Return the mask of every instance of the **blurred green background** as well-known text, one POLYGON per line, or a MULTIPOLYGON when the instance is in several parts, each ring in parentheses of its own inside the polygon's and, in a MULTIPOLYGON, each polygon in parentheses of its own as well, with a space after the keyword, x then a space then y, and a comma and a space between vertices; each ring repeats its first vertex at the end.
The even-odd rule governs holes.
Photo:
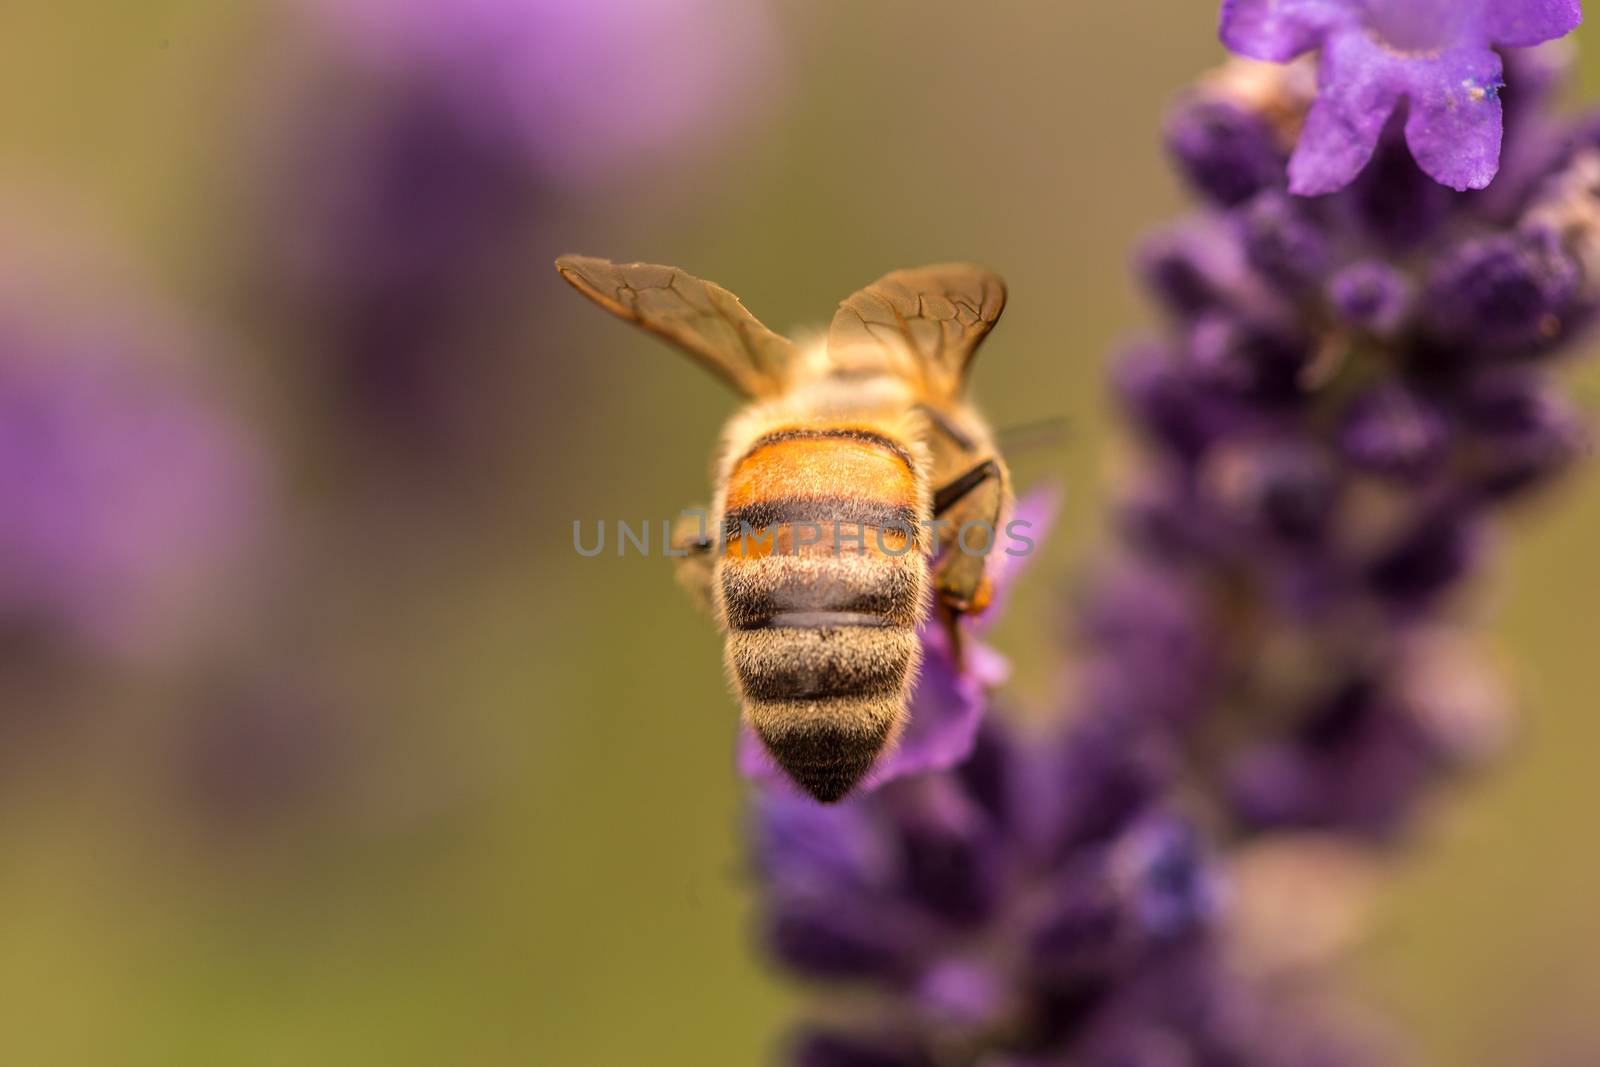
MULTIPOLYGON (((343 90, 316 77, 331 49, 304 6, 164 0, 128 5, 15 0, 0 7, 0 213, 110 249, 123 274, 205 324, 206 359, 242 398, 282 455, 282 530, 257 590, 236 609, 272 617, 219 655, 233 669, 306 694, 310 757, 221 811, 243 771, 192 767, 192 665, 80 671, 3 694, 24 715, 0 759, 0 1063, 36 1065, 746 1064, 761 1061, 800 999, 754 953, 739 831, 741 786, 731 764, 737 712, 724 691, 717 636, 683 599, 660 559, 576 556, 572 521, 659 518, 706 497, 709 447, 734 402, 707 375, 567 293, 547 264, 562 251, 674 263, 728 286, 775 329, 824 324, 836 300, 890 268, 955 257, 993 264, 1011 283, 1011 308, 976 372, 978 395, 997 426, 1064 417, 1066 440, 1016 462, 1023 479, 1066 485, 1066 517, 995 641, 1016 660, 1021 698, 1046 698, 1061 595, 1103 535, 1098 514, 1122 450, 1102 382, 1107 353, 1148 320, 1125 265, 1137 237, 1184 205, 1159 149, 1164 103, 1219 58, 1212 3, 1071 4, 797 0, 777 5, 757 103, 719 136, 664 164, 564 181, 499 264, 496 299, 471 314, 505 351, 492 391, 464 389, 465 424, 493 427, 492 447, 440 472, 378 435, 353 436, 338 409, 313 401, 320 380, 253 273, 259 237, 295 200, 264 195, 284 100, 334 107, 343 90)), ((1600 853, 1583 821, 1598 804, 1593 601, 1600 588, 1600 471, 1589 471, 1517 521, 1476 613, 1490 623, 1524 707, 1521 736, 1502 770, 1449 796, 1386 895, 1351 978, 1416 1040, 1419 1063, 1467 1065, 1600 1062, 1600 853)), ((1581 95, 1600 96, 1600 35, 1586 30, 1581 95)), ((446 372, 473 384, 469 340, 446 372)))

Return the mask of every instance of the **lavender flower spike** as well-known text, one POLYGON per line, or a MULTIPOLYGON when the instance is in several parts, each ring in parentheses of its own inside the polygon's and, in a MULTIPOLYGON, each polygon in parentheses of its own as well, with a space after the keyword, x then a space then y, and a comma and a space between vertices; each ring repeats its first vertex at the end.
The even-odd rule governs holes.
POLYGON ((1308 69, 1234 61, 1196 86, 1166 126, 1168 146, 1205 208, 1149 245, 1139 265, 1167 320, 1162 336, 1128 349, 1112 379, 1144 442, 1138 472, 1115 504, 1115 549, 1075 602, 1071 669, 1053 726, 1022 722, 995 706, 984 661, 954 659, 931 632, 907 739, 878 782, 831 808, 774 788, 757 793, 752 817, 766 946, 785 970, 837 993, 791 1043, 791 1067, 1351 1067, 1396 1061, 1388 1040, 1321 980, 1358 932, 1379 858, 1407 841, 1439 783, 1480 768, 1504 746, 1513 722, 1507 692, 1455 615, 1504 511, 1584 458, 1589 435, 1552 367, 1600 322, 1600 115, 1566 121, 1549 107, 1560 77, 1526 56, 1507 56, 1519 89, 1507 114, 1505 173, 1492 196, 1462 195, 1435 184, 1484 185, 1500 164, 1499 46, 1558 37, 1578 21, 1577 4, 1453 0, 1234 0, 1223 7, 1225 40, 1276 60, 1323 49, 1320 98, 1309 92, 1308 69), (1317 201, 1286 196, 1283 165, 1303 128, 1290 177, 1298 192, 1346 190, 1317 201), (1390 120, 1408 98, 1409 121, 1390 120))
POLYGON ((1316 49, 1321 51, 1318 95, 1289 166, 1291 192, 1309 197, 1334 192, 1348 185, 1371 159, 1383 130, 1402 102, 1410 101, 1404 134, 1417 164, 1436 181, 1460 191, 1486 188, 1498 173, 1502 136, 1502 61, 1495 48, 1529 47, 1567 35, 1582 19, 1580 0, 1223 0, 1219 36, 1232 52, 1258 59, 1283 63, 1316 49))

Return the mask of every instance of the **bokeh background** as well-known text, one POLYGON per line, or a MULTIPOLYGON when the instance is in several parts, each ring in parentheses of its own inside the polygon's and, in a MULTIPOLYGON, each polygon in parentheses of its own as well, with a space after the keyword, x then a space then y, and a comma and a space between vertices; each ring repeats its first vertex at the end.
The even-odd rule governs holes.
MULTIPOLYGON (((1124 450, 1102 379, 1107 353, 1149 323, 1125 264, 1140 235, 1183 208, 1159 148, 1163 105, 1220 56, 1211 2, 1099 4, 902 0, 148 0, 140 5, 12 0, 0 10, 0 1063, 24 1065, 691 1065, 761 1063, 800 999, 753 951, 732 752, 737 714, 723 689, 717 636, 683 599, 662 559, 577 556, 571 523, 665 518, 706 497, 709 449, 733 399, 666 348, 585 306, 549 269, 560 251, 674 263, 727 285, 775 329, 824 324, 836 300, 890 268, 955 257, 991 263, 1011 281, 1011 306, 976 375, 978 393, 997 426, 1058 419, 1066 429, 1013 460, 1023 480, 1064 486, 1065 516, 995 641, 1016 661, 1015 701, 1049 704, 1066 596, 1105 536, 1098 515, 1124 450)), ((1417 1063, 1458 1065, 1600 1063, 1600 854, 1587 821, 1599 801, 1594 600, 1600 589, 1600 471, 1589 471, 1519 517, 1490 585, 1466 608, 1489 625, 1525 712, 1509 762, 1447 798, 1387 888, 1348 979, 1414 1037, 1417 1063)), ((1578 98, 1600 99, 1600 34, 1587 30, 1578 98)))

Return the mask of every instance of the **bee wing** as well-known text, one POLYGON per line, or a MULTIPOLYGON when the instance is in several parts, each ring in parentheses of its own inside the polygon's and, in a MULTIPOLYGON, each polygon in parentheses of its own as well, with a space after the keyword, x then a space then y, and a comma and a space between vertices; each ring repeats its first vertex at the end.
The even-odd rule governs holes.
POLYGON ((840 353, 857 346, 874 345, 891 350, 897 359, 908 358, 921 367, 931 386, 953 396, 961 391, 972 356, 1001 315, 1006 301, 1006 286, 997 275, 973 264, 951 263, 892 272, 842 302, 831 325, 828 337, 829 352, 840 353))
POLYGON ((594 257, 564 256, 556 260, 556 269, 573 287, 610 312, 672 342, 746 396, 768 396, 780 390, 796 350, 792 342, 766 328, 727 290, 672 267, 640 263, 618 264, 594 257))

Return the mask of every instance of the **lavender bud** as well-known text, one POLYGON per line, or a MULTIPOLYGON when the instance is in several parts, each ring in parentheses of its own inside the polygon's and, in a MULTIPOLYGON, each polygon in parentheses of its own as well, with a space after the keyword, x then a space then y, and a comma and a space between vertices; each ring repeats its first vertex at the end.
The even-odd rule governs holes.
POLYGON ((1336 501, 1339 481, 1327 457, 1315 447, 1293 440, 1259 439, 1231 444, 1211 454, 1202 476, 1208 499, 1240 525, 1287 541, 1312 541, 1322 533, 1336 501))
POLYGON ((1160 232, 1143 243, 1137 257, 1137 267, 1147 289, 1173 313, 1180 316, 1192 316, 1225 302, 1244 265, 1230 244, 1212 240, 1185 227, 1160 232))
POLYGON ((1368 695, 1358 699, 1374 702, 1361 708, 1329 736, 1316 735, 1324 723, 1314 720, 1306 737, 1262 747, 1241 757, 1230 772, 1231 798, 1236 816, 1244 825, 1257 829, 1323 829, 1344 831, 1370 837, 1386 837, 1402 829, 1419 793, 1436 775, 1437 765, 1412 726, 1368 695))
POLYGON ((1479 490, 1492 498, 1505 498, 1546 483, 1589 449, 1589 438, 1584 420, 1568 399, 1542 380, 1524 374, 1491 376, 1474 384, 1465 402, 1463 416, 1471 436, 1474 477, 1479 490))
POLYGON ((1032 782, 1024 775, 1025 764, 1012 739, 1003 731, 986 722, 980 729, 971 754, 957 769, 960 784, 977 808, 993 826, 1022 831, 1030 812, 1026 809, 1037 804, 1039 798, 1030 795, 1032 782))
POLYGON ((1399 606, 1422 606, 1442 593, 1468 571, 1477 556, 1477 533, 1472 516, 1459 508, 1446 505, 1428 511, 1378 555, 1368 569, 1368 580, 1373 590, 1381 597, 1399 606))
POLYGON ((1180 484, 1168 484, 1168 479, 1157 480, 1152 478, 1137 487, 1120 503, 1116 516, 1116 530, 1136 549, 1152 558, 1176 562, 1192 559, 1207 552, 1216 539, 1213 523, 1199 522, 1187 478, 1180 484))
POLYGON ((1303 757, 1315 761, 1306 776, 1319 785, 1325 807, 1316 821, 1324 825, 1345 825, 1358 832, 1383 833, 1398 828, 1414 808, 1414 799, 1438 771, 1433 756, 1413 722, 1397 712, 1392 696, 1381 682, 1361 679, 1337 692, 1330 703, 1305 724, 1298 739, 1303 757))
POLYGON ((1171 940, 1202 927, 1215 916, 1220 904, 1219 886, 1200 835, 1193 824, 1164 811, 1142 819, 1116 844, 1111 857, 1112 878, 1120 889, 1134 927, 1142 937, 1158 941, 1171 940))
POLYGON ((1122 950, 1123 917, 1120 903, 1102 868, 1091 866, 1071 870, 1048 892, 1046 912, 1033 929, 1027 950, 1030 970, 1052 982, 1081 982, 1102 979, 1123 962, 1122 950))
POLYGON ((968 926, 983 921, 994 907, 998 887, 997 870, 992 849, 986 846, 986 828, 978 818, 936 820, 921 819, 901 829, 903 895, 947 921, 968 926))
POLYGON ((1177 361, 1165 349, 1145 345, 1128 352, 1118 362, 1113 371, 1115 387, 1124 405, 1140 428, 1179 459, 1195 461, 1222 431, 1228 418, 1216 400, 1205 395, 1186 377, 1177 361))
POLYGON ((1188 586, 1179 567, 1127 566, 1116 569, 1095 588, 1080 620, 1083 641, 1094 653, 1084 677, 1085 698, 1105 715, 1105 720, 1073 737, 1064 752, 1062 774, 1071 785, 1069 810, 1072 841, 1113 833, 1163 786, 1171 774, 1167 752, 1148 727, 1175 721, 1192 710, 1191 695, 1208 670, 1211 649, 1199 595, 1188 586))
POLYGON ((1240 235, 1247 260, 1268 282, 1291 292, 1312 286, 1326 273, 1332 263, 1332 248, 1325 229, 1313 218, 1307 201, 1273 191, 1257 197, 1240 211, 1240 235))
POLYGON ((1454 203, 1452 193, 1424 173, 1411 157, 1398 121, 1391 121, 1369 165, 1349 187, 1347 206, 1353 223, 1380 247, 1391 250, 1409 250, 1422 244, 1436 233, 1449 216, 1454 203))
POLYGON ((1344 457, 1360 469, 1397 480, 1418 481, 1437 470, 1446 453, 1449 441, 1449 431, 1444 416, 1419 393, 1398 383, 1375 386, 1357 397, 1346 412, 1339 431, 1339 446, 1344 457))
POLYGON ((1303 396, 1303 375, 1315 356, 1311 340, 1294 329, 1212 313, 1199 318, 1191 331, 1186 352, 1187 366, 1199 381, 1239 399, 1270 406, 1281 406, 1303 396))
POLYGON ((1380 260, 1370 259, 1355 262, 1339 271, 1327 284, 1326 296, 1331 309, 1351 326, 1384 336, 1391 335, 1398 331, 1410 313, 1413 297, 1411 283, 1402 273, 1380 260))
POLYGON ((1007 993, 1004 976, 994 967, 972 961, 957 959, 938 964, 922 977, 918 984, 915 995, 921 1007, 930 1018, 967 1027, 986 1027, 994 1024, 1004 1015, 1007 1007, 1007 993))
POLYGON ((1555 244, 1523 235, 1500 235, 1466 241, 1449 252, 1427 281, 1424 301, 1434 333, 1474 348, 1494 350, 1510 347, 1541 348, 1561 335, 1563 316, 1577 293, 1582 274, 1576 262, 1555 244))
POLYGON ((892 982, 903 976, 909 964, 904 953, 908 945, 902 931, 892 930, 878 917, 850 907, 847 901, 820 899, 775 902, 767 933, 769 951, 789 968, 809 978, 826 981, 857 980, 892 982))
POLYGON ((1227 102, 1192 98, 1175 108, 1166 125, 1166 146, 1189 183, 1203 196, 1224 207, 1237 206, 1264 189, 1283 186, 1285 157, 1279 148, 1272 130, 1264 120, 1227 102))

